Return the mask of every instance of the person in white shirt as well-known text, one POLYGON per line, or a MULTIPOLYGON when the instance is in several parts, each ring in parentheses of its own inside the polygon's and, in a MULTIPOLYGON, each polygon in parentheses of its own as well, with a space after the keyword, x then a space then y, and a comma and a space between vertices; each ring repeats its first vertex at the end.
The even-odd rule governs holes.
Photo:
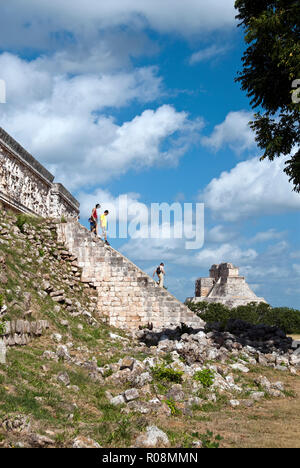
POLYGON ((153 274, 153 279, 156 273, 158 277, 159 279, 158 284, 162 289, 164 286, 164 280, 165 274, 164 263, 161 263, 157 268, 153 274))

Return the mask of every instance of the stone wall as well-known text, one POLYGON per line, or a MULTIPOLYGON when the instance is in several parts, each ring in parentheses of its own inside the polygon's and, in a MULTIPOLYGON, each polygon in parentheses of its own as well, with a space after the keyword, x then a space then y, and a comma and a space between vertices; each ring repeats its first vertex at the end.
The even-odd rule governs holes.
POLYGON ((9 135, 0 127, 0 200, 4 206, 16 211, 46 217, 77 217, 79 214, 79 204, 75 198, 60 184, 53 183, 55 177, 48 171, 31 155, 9 135))
POLYGON ((200 278, 196 280, 195 285, 195 297, 207 297, 212 288, 214 284, 214 279, 212 278, 200 278))
POLYGON ((239 268, 234 266, 232 263, 222 263, 218 265, 212 265, 211 269, 209 270, 210 274, 210 278, 212 278, 216 280, 216 281, 221 278, 234 277, 238 277, 239 275, 239 268))
POLYGON ((62 184, 58 183, 53 183, 50 195, 50 199, 49 216, 52 218, 60 218, 63 216, 67 218, 77 217, 79 213, 79 204, 75 198, 68 192, 62 184))
POLYGON ((124 256, 98 239, 77 222, 69 222, 58 225, 58 240, 64 243, 70 252, 77 257, 77 263, 82 269, 82 281, 97 289, 98 301, 98 310, 100 315, 106 316, 109 324, 119 328, 135 330, 139 327, 152 323, 154 327, 174 327, 183 323, 198 328, 202 327, 205 323, 166 290, 158 286, 155 281, 124 256))
POLYGON ((21 345, 25 345, 29 343, 33 337, 39 337, 43 334, 44 330, 49 329, 49 324, 47 320, 42 320, 34 321, 30 322, 26 320, 13 320, 5 322, 5 329, 3 333, 4 334, 0 334, 0 340, 4 345, 8 346, 21 345))

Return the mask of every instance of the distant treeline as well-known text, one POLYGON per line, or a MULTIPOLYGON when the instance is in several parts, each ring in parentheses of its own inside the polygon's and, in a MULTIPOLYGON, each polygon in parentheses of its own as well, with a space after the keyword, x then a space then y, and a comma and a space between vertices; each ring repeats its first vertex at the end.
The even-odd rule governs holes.
POLYGON ((252 324, 263 324, 271 326, 275 326, 281 329, 287 334, 300 334, 300 311, 298 310, 285 307, 281 307, 273 308, 269 305, 264 303, 251 303, 247 305, 238 307, 231 309, 220 303, 214 303, 200 302, 196 304, 190 302, 186 305, 207 323, 219 322, 225 330, 227 323, 230 319, 239 319, 252 324))

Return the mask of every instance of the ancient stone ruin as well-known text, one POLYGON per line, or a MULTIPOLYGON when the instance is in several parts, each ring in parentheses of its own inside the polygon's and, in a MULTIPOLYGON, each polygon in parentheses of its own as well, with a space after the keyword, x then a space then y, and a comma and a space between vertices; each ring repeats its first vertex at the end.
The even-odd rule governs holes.
POLYGON ((53 183, 54 178, 50 173, 10 136, 0 127, 0 203, 14 211, 31 214, 46 218, 60 218, 64 216, 67 222, 57 223, 58 240, 64 244, 74 257, 82 271, 81 280, 98 292, 98 314, 106 317, 109 324, 124 329, 136 329, 140 326, 151 324, 156 327, 165 326, 177 326, 182 323, 199 328, 204 322, 167 291, 159 287, 154 280, 121 254, 98 239, 85 228, 78 223, 79 204, 71 194, 60 184, 53 183))
POLYGON ((230 263, 224 263, 217 265, 212 265, 209 278, 200 278, 195 281, 195 297, 186 299, 194 303, 204 302, 215 303, 220 303, 232 308, 241 305, 246 305, 252 302, 259 303, 266 302, 264 298, 257 297, 246 282, 245 277, 239 276, 239 268, 230 263))
POLYGON ((4 207, 15 211, 44 217, 59 218, 63 216, 68 217, 78 217, 79 213, 79 203, 66 189, 61 183, 54 183, 54 176, 49 172, 29 153, 0 127, 0 201, 4 207))

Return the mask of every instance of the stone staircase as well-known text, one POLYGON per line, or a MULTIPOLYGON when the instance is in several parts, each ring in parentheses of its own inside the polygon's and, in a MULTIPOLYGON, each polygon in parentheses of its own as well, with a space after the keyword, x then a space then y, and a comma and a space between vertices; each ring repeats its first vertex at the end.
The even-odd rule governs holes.
POLYGON ((106 316, 109 324, 119 328, 134 330, 151 322, 154 327, 173 327, 184 323, 195 328, 200 328, 204 326, 204 322, 166 290, 159 287, 154 280, 123 255, 110 246, 105 245, 103 241, 97 238, 75 220, 66 223, 62 223, 57 226, 58 238, 77 259, 78 266, 82 269, 82 281, 87 283, 96 288, 98 296, 98 309, 100 315, 106 316))

